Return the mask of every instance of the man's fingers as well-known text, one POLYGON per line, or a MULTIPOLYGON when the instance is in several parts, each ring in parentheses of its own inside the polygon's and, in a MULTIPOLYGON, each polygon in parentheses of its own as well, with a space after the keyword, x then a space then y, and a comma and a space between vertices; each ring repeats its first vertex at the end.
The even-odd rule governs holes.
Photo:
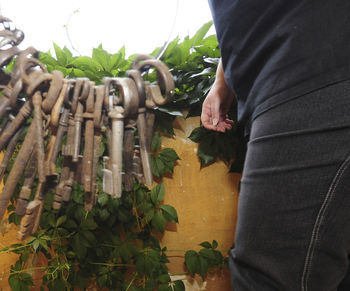
POLYGON ((215 102, 212 103, 212 108, 211 112, 212 118, 212 124, 213 126, 217 126, 219 124, 220 120, 220 103, 218 99, 215 99, 215 102))
POLYGON ((225 119, 224 122, 227 124, 233 125, 234 123, 234 121, 229 119, 225 119))

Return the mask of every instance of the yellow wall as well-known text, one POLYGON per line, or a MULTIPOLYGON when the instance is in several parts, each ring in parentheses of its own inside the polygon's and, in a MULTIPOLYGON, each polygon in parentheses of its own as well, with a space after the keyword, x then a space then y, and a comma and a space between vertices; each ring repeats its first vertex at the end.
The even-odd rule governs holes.
MULTIPOLYGON (((210 242, 214 239, 218 241, 220 250, 227 250, 233 245, 237 212, 238 192, 238 183, 241 175, 228 173, 228 168, 224 163, 218 162, 202 169, 197 156, 197 144, 192 142, 187 138, 193 129, 199 126, 199 118, 190 118, 186 119, 177 119, 175 123, 176 138, 163 138, 163 147, 173 147, 181 159, 175 168, 172 177, 165 179, 165 203, 174 206, 177 210, 179 218, 179 224, 169 226, 162 240, 162 244, 170 250, 184 250, 193 249, 197 250, 201 248, 198 244, 204 241, 210 242)), ((188 285, 187 291, 197 290, 218 291, 231 290, 228 271, 221 274, 216 274, 209 276, 203 285, 198 277, 194 285, 200 285, 191 289, 188 285)), ((178 273, 183 272, 183 257, 173 257, 169 266, 170 273, 178 273)), ((168 254, 183 256, 183 252, 172 252, 168 254)))
MULTIPOLYGON (((5 291, 10 290, 10 288, 7 281, 7 275, 10 271, 10 266, 16 262, 17 260, 17 255, 13 254, 0 254, 0 289, 1 291, 5 291)), ((17 227, 10 225, 12 226, 6 229, 7 233, 4 234, 6 235, 0 234, 0 248, 16 243, 18 243, 17 238, 16 240, 17 234, 17 227)), ((4 223, 1 227, 5 227, 4 223)))
MULTIPOLYGON (((200 164, 196 152, 198 146, 187 138, 195 127, 199 126, 199 118, 190 118, 186 120, 178 118, 175 123, 176 138, 163 138, 163 147, 170 147, 175 149, 181 160, 177 162, 173 175, 164 179, 166 192, 165 203, 174 206, 177 210, 179 218, 179 224, 169 224, 162 240, 162 245, 167 246, 171 260, 169 268, 171 274, 176 274, 184 272, 184 253, 180 250, 200 249, 199 242, 210 241, 214 239, 218 241, 220 250, 228 250, 233 244, 237 211, 237 202, 238 198, 237 187, 240 175, 228 173, 228 169, 224 163, 219 162, 200 170, 200 164)), ((186 286, 186 291, 204 290, 209 291, 231 291, 228 271, 218 274, 210 274, 204 283, 199 277, 192 278, 188 276, 178 275, 175 279, 184 279, 186 286)), ((10 267, 16 260, 16 256, 3 254, 0 259, 0 276, 3 272, 8 273, 10 267)), ((5 246, 16 242, 17 228, 11 227, 10 231, 4 236, 0 235, 0 243, 5 246)), ((0 290, 10 290, 7 283, 7 279, 2 279, 0 283, 0 290)))

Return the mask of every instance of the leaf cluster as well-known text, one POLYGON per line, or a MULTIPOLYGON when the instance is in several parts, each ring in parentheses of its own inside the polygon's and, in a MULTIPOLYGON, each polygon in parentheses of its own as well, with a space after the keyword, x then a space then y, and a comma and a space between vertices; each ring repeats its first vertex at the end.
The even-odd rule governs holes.
POLYGON ((202 248, 197 252, 193 250, 190 250, 185 253, 185 265, 189 272, 193 275, 198 274, 204 279, 209 269, 217 268, 221 269, 227 265, 227 259, 224 258, 221 252, 217 250, 218 244, 214 239, 212 243, 206 241, 201 243, 202 248))
MULTIPOLYGON (((99 193, 97 203, 89 213, 84 210, 84 192, 81 185, 74 184, 70 203, 66 204, 58 211, 51 208, 54 193, 51 188, 47 194, 40 226, 41 230, 23 244, 17 244, 4 248, 0 252, 11 252, 19 254, 19 258, 10 271, 9 284, 13 290, 29 290, 33 283, 31 273, 36 267, 28 267, 30 258, 39 254, 44 255, 48 265, 37 267, 44 272, 43 283, 49 290, 72 290, 77 287, 84 289, 92 282, 96 282, 99 288, 114 290, 145 291, 155 290, 164 291, 184 291, 185 287, 182 281, 172 281, 167 268, 168 260, 166 247, 160 245, 159 237, 165 230, 168 223, 178 223, 178 214, 173 206, 164 204, 165 189, 161 179, 166 175, 171 175, 179 157, 173 149, 162 147, 161 135, 174 135, 173 122, 176 116, 186 117, 199 116, 203 101, 213 83, 220 53, 215 35, 205 37, 212 23, 210 22, 203 25, 194 36, 183 39, 175 38, 169 45, 161 60, 170 68, 175 80, 175 97, 172 103, 156 109, 156 122, 151 148, 151 162, 153 175, 157 178, 159 183, 151 189, 135 182, 133 190, 129 192, 124 191, 121 199, 114 199, 102 191, 101 168, 98 175, 99 193)), ((99 84, 105 76, 123 76, 132 63, 133 55, 126 59, 124 47, 114 54, 108 53, 101 45, 92 51, 92 56, 74 56, 66 47, 61 48, 54 44, 55 57, 49 52, 41 54, 40 60, 45 63, 49 71, 60 70, 68 78, 86 77, 99 84)), ((236 126, 230 133, 216 134, 198 126, 190 135, 191 140, 199 144, 198 154, 201 161, 201 166, 205 166, 221 158, 231 165, 231 170, 239 171, 244 158, 244 141, 239 135, 236 126)), ((190 274, 199 274, 204 278, 209 269, 222 268, 227 264, 214 239, 212 243, 204 242, 200 251, 189 250, 184 254, 185 266, 190 274)), ((7 208, 10 214, 9 221, 18 225, 20 218, 15 212, 15 201, 7 208)), ((152 82, 156 76, 151 71, 146 77, 152 82)), ((235 106, 231 112, 231 118, 236 119, 235 106)), ((153 57, 160 51, 159 47, 152 52, 153 57)), ((107 149, 102 145, 101 153, 107 149)), ((61 166, 58 162, 58 172, 61 166)))

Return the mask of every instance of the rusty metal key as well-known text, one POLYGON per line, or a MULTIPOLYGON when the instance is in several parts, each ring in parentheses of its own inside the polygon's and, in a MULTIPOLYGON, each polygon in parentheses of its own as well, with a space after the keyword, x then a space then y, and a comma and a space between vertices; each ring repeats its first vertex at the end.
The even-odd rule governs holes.
POLYGON ((120 199, 122 192, 122 169, 123 163, 122 158, 124 127, 124 118, 128 115, 132 115, 137 112, 138 104, 138 95, 135 83, 129 78, 109 78, 105 80, 106 94, 110 94, 113 85, 115 85, 119 92, 119 96, 115 96, 113 99, 113 104, 109 104, 110 110, 107 116, 111 119, 112 129, 112 143, 111 164, 113 180, 113 196, 120 199))
MULTIPOLYGON (((149 140, 151 138, 148 136, 152 134, 153 124, 150 124, 149 128, 149 132, 147 135, 147 129, 148 129, 146 121, 146 95, 145 86, 140 73, 138 70, 129 70, 127 73, 129 77, 133 79, 137 87, 139 99, 139 105, 137 119, 136 123, 138 132, 139 148, 139 152, 141 157, 142 169, 143 174, 145 183, 150 186, 153 182, 153 179, 149 154, 148 138, 149 140)), ((154 118, 152 118, 152 119, 154 123, 154 118)), ((135 162, 137 165, 138 161, 135 162)), ((154 117, 154 115, 151 116, 154 117)))

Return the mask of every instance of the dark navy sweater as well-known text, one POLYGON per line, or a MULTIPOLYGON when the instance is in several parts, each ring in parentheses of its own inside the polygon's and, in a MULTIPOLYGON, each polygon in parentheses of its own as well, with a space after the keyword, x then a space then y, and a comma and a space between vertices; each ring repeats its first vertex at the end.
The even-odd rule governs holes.
POLYGON ((226 81, 237 97, 239 122, 245 126, 245 133, 249 134, 250 127, 254 118, 271 108, 292 99, 303 95, 309 92, 346 79, 350 78, 350 0, 209 0, 221 52, 226 81))

